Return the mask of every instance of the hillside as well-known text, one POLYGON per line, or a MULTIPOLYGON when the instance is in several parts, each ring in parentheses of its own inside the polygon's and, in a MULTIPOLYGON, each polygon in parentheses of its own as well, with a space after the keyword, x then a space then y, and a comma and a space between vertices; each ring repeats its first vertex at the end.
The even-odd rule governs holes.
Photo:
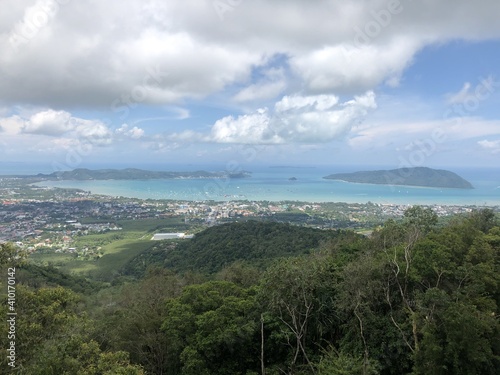
POLYGON ((351 173, 342 173, 327 175, 325 179, 341 180, 349 182, 390 185, 400 185, 445 188, 468 189, 473 189, 472 184, 453 172, 445 170, 438 170, 425 167, 417 167, 413 168, 404 168, 389 170, 363 171, 351 173))
MULTIPOLYGON (((156 249, 140 249, 127 263, 130 271, 148 271, 124 274, 121 261, 110 259, 106 266, 110 279, 103 283, 64 273, 53 266, 39 266, 21 258, 14 244, 0 243, 0 272, 7 276, 0 280, 0 309, 9 322, 0 327, 0 336, 9 338, 9 353, 0 360, 0 367, 7 368, 12 361, 27 374, 93 374, 98 373, 141 375, 150 374, 277 374, 332 375, 336 374, 497 375, 500 362, 498 297, 500 293, 500 230, 498 218, 493 210, 474 211, 440 224, 432 209, 415 206, 406 210, 402 220, 388 220, 367 238, 350 231, 325 231, 282 224, 250 221, 212 227, 200 233, 191 241, 147 241, 156 249)), ((131 223, 126 226, 136 234, 153 223, 131 223)))
POLYGON ((355 240, 362 237, 350 232, 328 231, 279 223, 266 223, 253 221, 238 223, 231 223, 210 228, 196 235, 192 240, 180 243, 173 249, 170 242, 161 243, 153 248, 142 253, 131 261, 126 268, 126 272, 130 274, 140 274, 145 270, 139 269, 144 265, 149 265, 153 264, 180 271, 194 270, 205 273, 214 273, 236 261, 245 261, 258 266, 269 263, 270 259, 306 254, 313 250, 318 249, 321 243, 330 239, 344 237, 351 237, 355 240))
POLYGON ((61 171, 48 174, 38 174, 37 177, 52 179, 73 180, 138 180, 161 179, 190 178, 239 178, 250 177, 250 173, 245 171, 235 173, 223 172, 209 172, 205 171, 183 172, 152 171, 133 168, 120 169, 106 169, 92 170, 84 168, 79 168, 71 171, 61 171))

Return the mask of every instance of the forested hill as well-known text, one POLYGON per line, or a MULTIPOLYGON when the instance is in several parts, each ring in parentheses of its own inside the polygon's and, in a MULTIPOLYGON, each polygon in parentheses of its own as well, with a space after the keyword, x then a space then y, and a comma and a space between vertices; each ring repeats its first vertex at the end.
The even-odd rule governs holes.
MULTIPOLYGON (((10 323, 0 325, 0 337, 9 338, 7 354, 0 358, 0 374, 118 374, 137 375, 210 374, 231 375, 282 374, 305 375, 497 375, 500 364, 500 223, 493 210, 482 210, 441 222, 431 209, 415 206, 406 210, 401 221, 388 220, 367 238, 348 231, 322 231, 273 223, 248 222, 224 225, 207 229, 190 242, 182 242, 176 249, 173 241, 156 242, 157 255, 165 264, 194 272, 172 273, 172 268, 152 267, 140 280, 120 273, 118 269, 110 271, 116 277, 111 284, 83 281, 81 277, 66 276, 52 267, 30 265, 12 243, 0 244, 0 289, 0 312, 10 323), (264 259, 261 270, 250 262, 264 259), (238 258, 248 261, 229 264, 238 258), (16 368, 9 369, 14 358, 16 368)), ((146 259, 136 259, 135 265, 147 263, 146 259)))
POLYGON ((73 180, 137 180, 160 179, 191 178, 236 178, 249 177, 251 173, 243 171, 237 173, 221 172, 210 172, 204 171, 182 172, 152 171, 132 168, 120 169, 106 169, 92 170, 84 168, 79 168, 71 171, 62 171, 49 174, 38 174, 37 177, 52 179, 73 180))
POLYGON ((320 247, 321 243, 336 238, 350 237, 355 241, 363 237, 352 232, 334 231, 328 231, 279 223, 266 223, 254 221, 249 221, 238 223, 233 223, 212 227, 196 235, 192 240, 180 243, 175 249, 165 251, 163 247, 167 247, 169 243, 161 244, 133 259, 128 269, 133 269, 134 265, 149 264, 157 264, 180 272, 190 270, 206 273, 214 273, 236 261, 244 261, 257 265, 269 264, 270 259, 306 254, 320 247))
POLYGON ((341 180, 349 182, 360 183, 380 184, 387 185, 401 185, 446 188, 473 189, 472 184, 455 173, 447 170, 438 170, 425 167, 416 167, 412 168, 403 168, 390 170, 363 171, 351 173, 342 173, 327 175, 324 179, 330 179, 341 180))

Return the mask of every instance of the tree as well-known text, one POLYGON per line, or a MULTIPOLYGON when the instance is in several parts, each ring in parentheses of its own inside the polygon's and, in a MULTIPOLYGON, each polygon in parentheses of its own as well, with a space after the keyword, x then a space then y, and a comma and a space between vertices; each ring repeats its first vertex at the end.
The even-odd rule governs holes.
MULTIPOLYGON (((74 293, 62 287, 54 288, 43 288, 32 291, 22 285, 16 285, 16 366, 13 373, 25 375, 35 374, 46 375, 66 374, 99 375, 123 374, 128 375, 141 375, 144 371, 139 367, 130 365, 128 361, 128 354, 123 352, 102 352, 97 343, 90 339, 89 335, 92 324, 84 313, 80 311, 80 297, 74 293)), ((6 314, 5 307, 7 303, 2 303, 0 308, 1 312, 6 314)), ((7 337, 6 333, 2 330, 2 337, 7 337)), ((2 357, 2 367, 6 365, 2 357)))
POLYGON ((100 294, 96 300, 102 304, 94 318, 98 323, 99 328, 95 330, 95 339, 102 344, 113 350, 124 351, 130 353, 131 362, 142 365, 147 372, 160 375, 169 373, 169 368, 173 359, 173 352, 168 339, 162 330, 161 326, 166 314, 166 300, 177 297, 181 292, 181 282, 180 278, 165 270, 157 269, 151 269, 146 278, 136 283, 132 283, 123 287, 118 294, 105 297, 105 293, 100 294))
POLYGON ((25 252, 20 251, 11 243, 0 243, 0 268, 6 267, 6 266, 10 267, 14 267, 22 263, 26 256, 25 252))
MULTIPOLYGON (((498 320, 498 299, 500 284, 499 263, 500 248, 496 246, 496 236, 487 235, 478 228, 475 212, 471 216, 454 221, 448 226, 430 234, 415 245, 410 273, 414 298, 414 312, 412 316, 418 327, 419 344, 414 352, 415 374, 494 374, 499 365, 500 327, 498 320)), ((490 232, 496 232, 491 227, 490 232)))
POLYGON ((310 348, 321 341, 321 335, 324 329, 330 329, 333 324, 331 310, 333 298, 333 289, 331 273, 328 262, 322 256, 307 256, 309 257, 289 258, 281 260, 268 269, 262 281, 260 298, 265 309, 280 322, 282 335, 290 349, 289 367, 292 372, 305 363, 314 373, 314 367, 310 355, 310 348))
POLYGON ((343 352, 339 352, 332 347, 327 351, 326 351, 319 362, 316 366, 317 371, 317 375, 375 375, 379 373, 376 366, 371 363, 366 364, 365 359, 361 356, 357 357, 343 352))
POLYGON ((212 281, 198 285, 192 285, 185 288, 180 296, 167 302, 165 318, 162 328, 176 354, 176 373, 197 375, 217 373, 222 375, 243 374, 250 370, 259 368, 259 347, 258 343, 259 327, 259 315, 255 298, 256 292, 253 288, 245 289, 230 282, 222 281, 212 281))
POLYGON ((226 267, 217 273, 216 277, 220 280, 229 281, 234 283, 240 286, 247 288, 252 286, 258 284, 259 280, 260 273, 257 268, 248 265, 240 261, 237 261, 226 267))
POLYGON ((425 209, 418 205, 416 205, 404 211, 404 215, 405 221, 408 225, 416 227, 420 231, 425 234, 429 232, 438 222, 438 218, 434 211, 430 208, 425 208, 425 209))
POLYGON ((114 352, 103 352, 99 347, 98 343, 92 340, 88 341, 83 337, 78 335, 63 338, 62 340, 55 341, 43 347, 43 355, 38 358, 29 368, 28 374, 55 375, 145 375, 144 371, 138 366, 130 365, 128 353, 122 351, 114 352))
POLYGON ((485 233, 486 233, 496 225, 497 225, 497 220, 494 213, 492 209, 483 209, 479 210, 475 210, 469 215, 468 219, 469 223, 473 225, 477 229, 485 233))

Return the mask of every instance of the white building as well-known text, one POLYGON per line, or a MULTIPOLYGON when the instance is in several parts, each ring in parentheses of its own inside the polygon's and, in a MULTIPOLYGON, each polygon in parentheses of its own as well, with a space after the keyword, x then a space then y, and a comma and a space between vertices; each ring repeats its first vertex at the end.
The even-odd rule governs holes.
POLYGON ((193 238, 193 235, 187 235, 184 233, 156 233, 152 238, 152 240, 157 240, 176 239, 186 239, 193 238))

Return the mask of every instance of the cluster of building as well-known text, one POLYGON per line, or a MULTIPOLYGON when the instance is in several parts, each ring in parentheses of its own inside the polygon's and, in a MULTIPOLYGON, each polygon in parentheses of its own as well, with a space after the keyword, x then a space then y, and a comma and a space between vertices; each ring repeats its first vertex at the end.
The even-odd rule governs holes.
MULTIPOLYGON (((0 242, 10 241, 17 242, 29 250, 56 248, 71 251, 73 239, 77 236, 120 230, 119 222, 123 220, 161 219, 171 217, 180 217, 187 223, 194 223, 209 226, 245 218, 265 218, 324 228, 347 227, 355 228, 372 226, 388 219, 402 217, 409 205, 365 203, 318 203, 294 202, 232 201, 223 202, 207 201, 173 201, 145 200, 86 195, 76 193, 63 197, 54 197, 47 199, 16 198, 2 199, 0 194, 0 242)), ((469 212, 476 207, 432 205, 426 207, 430 207, 440 216, 445 216, 469 212)), ((178 238, 190 238, 182 233, 163 233, 151 239, 178 238)))

